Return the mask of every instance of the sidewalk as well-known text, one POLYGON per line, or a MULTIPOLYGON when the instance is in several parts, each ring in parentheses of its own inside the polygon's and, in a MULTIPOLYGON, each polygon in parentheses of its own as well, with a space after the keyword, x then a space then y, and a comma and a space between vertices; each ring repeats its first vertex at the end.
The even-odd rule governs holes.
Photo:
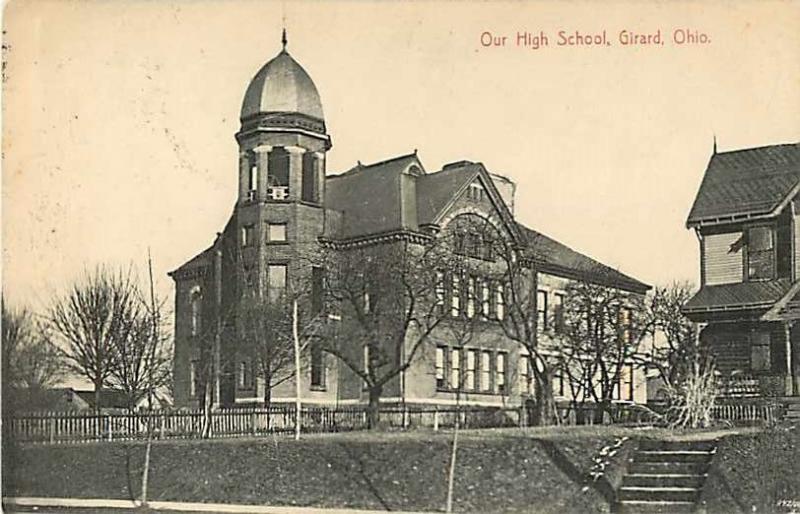
MULTIPOLYGON (((382 514, 387 511, 364 510, 356 509, 250 505, 154 501, 148 503, 149 510, 158 512, 209 513, 264 514, 382 514)), ((69 511, 78 510, 101 511, 124 511, 140 509, 140 503, 127 500, 60 498, 9 497, 2 500, 3 506, 11 512, 42 512, 42 509, 55 509, 69 511)), ((398 514, 427 514, 419 512, 408 512, 392 511, 398 514)))

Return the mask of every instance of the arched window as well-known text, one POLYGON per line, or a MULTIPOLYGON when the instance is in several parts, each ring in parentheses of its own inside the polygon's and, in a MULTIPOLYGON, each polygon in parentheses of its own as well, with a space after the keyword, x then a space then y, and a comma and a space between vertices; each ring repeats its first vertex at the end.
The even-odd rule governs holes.
POLYGON ((190 293, 190 304, 191 326, 191 335, 196 336, 202 331, 202 295, 199 287, 194 287, 190 293))

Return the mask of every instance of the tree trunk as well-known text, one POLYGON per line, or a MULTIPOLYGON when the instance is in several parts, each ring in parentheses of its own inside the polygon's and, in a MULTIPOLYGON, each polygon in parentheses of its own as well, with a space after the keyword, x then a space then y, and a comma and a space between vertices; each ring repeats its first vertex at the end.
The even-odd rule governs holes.
POLYGON ((264 405, 266 412, 266 424, 268 431, 271 426, 270 411, 272 394, 271 387, 271 374, 268 370, 264 374, 264 385, 265 389, 264 394, 264 405))
POLYGON ((536 391, 536 405, 533 413, 534 415, 531 424, 535 426, 545 426, 552 425, 555 420, 555 403, 552 382, 552 371, 548 368, 541 372, 536 371, 534 372, 537 384, 536 391))
POLYGON ((380 421, 380 400, 382 393, 382 386, 371 386, 369 389, 368 421, 368 429, 377 429, 380 421))
POLYGON ((95 387, 94 395, 95 411, 100 412, 102 406, 101 406, 102 380, 94 380, 94 389, 95 387))

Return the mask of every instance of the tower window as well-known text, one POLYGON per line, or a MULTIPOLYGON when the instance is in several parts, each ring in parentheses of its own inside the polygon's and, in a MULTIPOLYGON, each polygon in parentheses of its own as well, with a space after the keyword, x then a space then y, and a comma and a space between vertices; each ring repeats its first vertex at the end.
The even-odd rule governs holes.
POLYGON ((254 225, 246 225, 241 228, 241 246, 246 247, 252 245, 254 242, 254 225))
POLYGON ((289 152, 281 147, 276 147, 269 152, 268 157, 268 183, 270 187, 289 187, 289 182, 290 158, 289 152))
POLYGON ((285 294, 287 282, 287 268, 286 264, 270 264, 268 267, 269 295, 269 299, 272 301, 276 301, 281 298, 285 294))
POLYGON ((201 307, 202 295, 199 288, 194 288, 190 294, 191 327, 191 335, 196 336, 200 334, 202 328, 201 307))
POLYGON ((317 159, 313 152, 307 152, 303 154, 302 165, 302 191, 301 200, 315 203, 319 202, 318 193, 316 167, 317 159))
POLYGON ((276 223, 278 224, 269 223, 267 229, 267 240, 272 243, 277 242, 287 242, 287 227, 285 223, 276 223))
POLYGON ((254 152, 251 151, 247 153, 248 174, 248 190, 253 191, 257 189, 257 180, 258 168, 257 163, 256 156, 254 152))

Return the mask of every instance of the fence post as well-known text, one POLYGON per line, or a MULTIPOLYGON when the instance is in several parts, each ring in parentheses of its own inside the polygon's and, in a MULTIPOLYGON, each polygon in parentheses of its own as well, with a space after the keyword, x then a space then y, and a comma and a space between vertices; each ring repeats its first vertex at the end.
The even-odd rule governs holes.
POLYGON ((55 418, 51 417, 49 421, 50 421, 49 426, 49 437, 50 443, 54 443, 55 435, 55 418))
POLYGON ((113 440, 113 430, 111 414, 107 416, 108 430, 108 440, 111 441, 113 440))
POLYGON ((439 428, 439 415, 438 406, 435 406, 434 411, 433 430, 438 432, 439 428))

